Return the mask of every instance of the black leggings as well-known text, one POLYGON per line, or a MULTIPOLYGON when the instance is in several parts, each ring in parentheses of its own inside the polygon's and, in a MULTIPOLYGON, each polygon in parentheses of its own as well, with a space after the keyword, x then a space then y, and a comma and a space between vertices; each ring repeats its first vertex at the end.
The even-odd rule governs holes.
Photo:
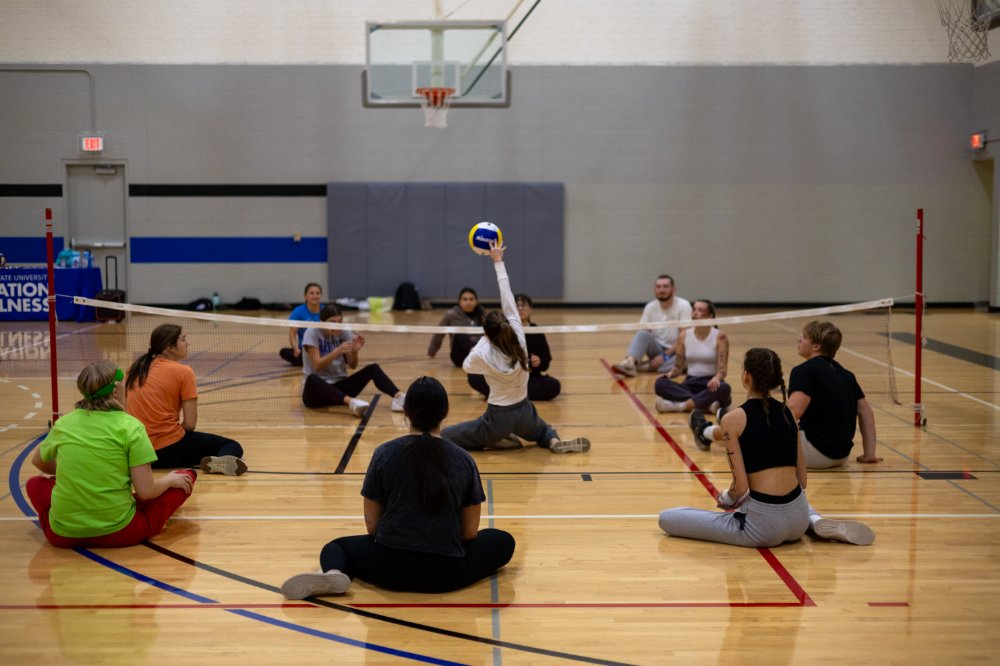
POLYGON ((378 364, 370 364, 347 377, 334 383, 329 383, 319 375, 314 373, 307 377, 303 388, 302 399, 304 406, 311 408, 316 408, 344 404, 345 396, 355 397, 372 381, 381 392, 393 397, 400 390, 382 370, 378 364))
POLYGON ((489 576, 509 562, 515 549, 514 537, 505 531, 490 528, 481 530, 475 539, 463 542, 465 557, 455 557, 389 548, 376 543, 371 535, 343 536, 328 543, 321 551, 320 561, 323 571, 337 569, 352 578, 358 577, 383 589, 427 593, 447 592, 463 588, 489 576))
POLYGON ((279 356, 284 360, 294 366, 299 367, 303 367, 303 354, 301 350, 299 355, 295 357, 293 348, 287 347, 279 350, 279 356))
POLYGON ((181 440, 156 451, 157 459, 151 466, 157 469, 197 467, 203 457, 232 455, 238 457, 243 457, 243 448, 239 443, 231 439, 210 433, 195 431, 188 431, 181 440))
MULTIPOLYGON (((528 392, 528 398, 531 402, 546 401, 552 400, 561 393, 561 385, 558 380, 551 376, 532 373, 529 377, 527 388, 528 392)), ((475 390, 487 398, 489 397, 490 389, 483 375, 471 374, 468 377, 468 384, 475 390)))
POLYGON ((473 336, 462 334, 453 334, 451 339, 450 350, 450 358, 455 367, 462 368, 465 359, 478 340, 478 336, 473 336))

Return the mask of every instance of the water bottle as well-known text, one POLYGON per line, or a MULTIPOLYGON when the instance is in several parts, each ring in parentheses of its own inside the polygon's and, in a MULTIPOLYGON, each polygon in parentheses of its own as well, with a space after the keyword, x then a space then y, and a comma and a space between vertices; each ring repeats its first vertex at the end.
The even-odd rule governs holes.
POLYGON ((219 307, 220 303, 220 298, 218 293, 214 292, 211 299, 213 308, 213 313, 219 307))

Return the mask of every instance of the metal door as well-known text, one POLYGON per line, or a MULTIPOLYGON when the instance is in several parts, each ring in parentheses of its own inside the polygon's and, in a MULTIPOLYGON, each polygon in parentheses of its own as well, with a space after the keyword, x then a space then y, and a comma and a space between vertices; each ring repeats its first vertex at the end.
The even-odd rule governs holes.
MULTIPOLYGON (((90 250, 94 257, 94 265, 104 268, 106 256, 117 256, 119 269, 117 277, 119 289, 127 290, 127 273, 126 184, 124 164, 75 164, 67 166, 68 199, 67 204, 69 236, 69 242, 77 251, 90 250)), ((114 288, 115 276, 105 276, 106 281, 110 278, 110 286, 114 288)))

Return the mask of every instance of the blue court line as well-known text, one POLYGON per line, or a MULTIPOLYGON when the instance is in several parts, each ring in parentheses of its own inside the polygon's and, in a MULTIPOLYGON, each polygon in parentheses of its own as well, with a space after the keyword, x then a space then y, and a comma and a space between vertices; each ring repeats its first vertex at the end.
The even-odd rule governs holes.
MULTIPOLYGON (((450 665, 459 663, 361 641, 275 619, 255 612, 238 609, 223 609, 224 611, 269 624, 327 640, 403 658, 426 663, 450 665)), ((152 578, 107 559, 87 549, 78 548, 74 551, 95 562, 122 574, 165 591, 198 603, 209 604, 220 603, 213 600, 152 578)), ((20 470, 26 458, 43 439, 44 435, 37 438, 19 454, 10 469, 8 477, 10 493, 19 509, 28 517, 38 517, 21 492, 19 482, 20 470)))
MULTIPOLYGON (((625 663, 551 650, 515 643, 486 638, 413 622, 315 598, 309 601, 314 605, 404 627, 458 639, 493 645, 565 660, 597 664, 617 665, 625 663)), ((278 593, 278 589, 273 586, 246 578, 188 558, 148 541, 141 544, 154 551, 206 571, 265 590, 278 593)), ((11 468, 9 478, 11 493, 17 505, 26 516, 35 517, 35 513, 24 497, 17 482, 20 469, 28 455, 45 437, 40 436, 18 456, 11 468)), ((314 636, 353 645, 353 640, 266 617, 249 611, 233 609, 222 609, 228 612, 314 636)), ((422 655, 418 655, 368 643, 358 643, 362 647, 428 663, 449 664, 453 663, 422 655)), ((173 591, 172 586, 116 565, 117 570, 145 582, 167 591, 173 591)), ((80 553, 97 562, 96 555, 85 549, 76 549, 80 553)), ((190 597, 177 587, 179 596, 202 599, 196 595, 190 597)), ((211 600, 201 603, 217 603, 211 600)))

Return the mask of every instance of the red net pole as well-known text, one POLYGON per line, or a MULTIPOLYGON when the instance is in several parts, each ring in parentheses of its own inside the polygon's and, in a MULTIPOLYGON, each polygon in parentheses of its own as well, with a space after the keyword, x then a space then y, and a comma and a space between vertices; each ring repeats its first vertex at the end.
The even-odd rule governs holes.
POLYGON ((52 228, 52 208, 45 208, 48 294, 47 300, 48 306, 50 365, 51 394, 52 400, 52 423, 54 424, 59 416, 57 366, 56 321, 56 293, 54 275, 54 246, 52 228))
POLYGON ((922 409, 921 394, 922 372, 922 350, 923 346, 922 323, 924 307, 923 276, 924 212, 922 208, 917 210, 916 266, 915 306, 916 310, 915 325, 915 347, 914 426, 922 426, 922 409))

